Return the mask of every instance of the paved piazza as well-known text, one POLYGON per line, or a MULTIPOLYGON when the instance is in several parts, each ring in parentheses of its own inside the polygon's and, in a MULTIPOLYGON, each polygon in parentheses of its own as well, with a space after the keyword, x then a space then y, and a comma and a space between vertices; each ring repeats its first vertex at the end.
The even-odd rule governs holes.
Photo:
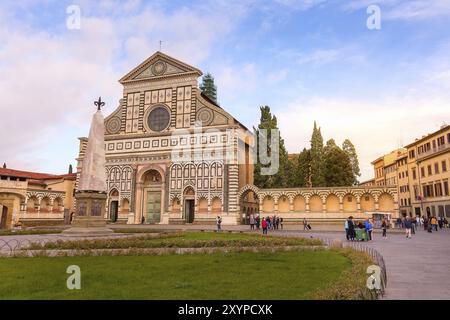
MULTIPOLYGON (((398 230, 391 230, 388 234, 388 238, 384 240, 377 229, 374 234, 374 241, 365 244, 378 250, 384 256, 388 275, 388 285, 384 299, 450 299, 450 278, 448 274, 450 267, 450 229, 444 229, 430 234, 422 230, 417 231, 410 240, 406 239, 403 233, 398 230)), ((345 234, 339 231, 337 226, 313 226, 315 230, 311 232, 300 231, 301 226, 288 225, 283 231, 274 231, 269 234, 316 237, 345 240, 345 234)), ((58 235, 20 235, 16 236, 0 236, 0 240, 10 241, 14 240, 19 241, 29 240, 33 241, 71 239, 58 235)), ((143 226, 129 226, 133 228, 165 229, 202 230, 214 230, 214 225, 201 226, 197 225, 171 226, 145 225, 143 226)), ((225 226, 223 231, 249 231, 249 226, 225 226)), ((116 226, 122 228, 128 226, 116 226)))

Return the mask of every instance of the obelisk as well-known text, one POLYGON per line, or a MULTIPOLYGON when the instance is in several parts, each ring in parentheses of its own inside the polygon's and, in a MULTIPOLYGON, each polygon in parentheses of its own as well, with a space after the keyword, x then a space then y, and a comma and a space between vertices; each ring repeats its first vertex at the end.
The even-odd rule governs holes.
POLYGON ((71 228, 63 231, 63 235, 74 236, 96 236, 107 235, 113 233, 112 229, 106 228, 106 222, 104 218, 107 195, 105 160, 104 125, 104 118, 100 108, 106 104, 100 99, 94 103, 98 108, 92 119, 86 151, 83 159, 81 173, 77 190, 75 194, 76 204, 76 210, 74 219, 71 228))

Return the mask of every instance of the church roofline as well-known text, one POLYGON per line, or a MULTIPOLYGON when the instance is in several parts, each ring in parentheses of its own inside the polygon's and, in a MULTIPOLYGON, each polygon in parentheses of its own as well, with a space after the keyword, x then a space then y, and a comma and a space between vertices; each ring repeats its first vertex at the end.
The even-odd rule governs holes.
POLYGON ((169 61, 182 69, 186 70, 185 72, 178 74, 174 74, 157 76, 150 78, 155 80, 159 79, 163 79, 169 77, 173 77, 190 75, 194 75, 198 77, 203 75, 202 71, 177 59, 170 56, 159 51, 157 51, 152 55, 129 72, 119 80, 119 83, 123 84, 127 83, 141 81, 149 79, 147 78, 135 79, 134 77, 141 73, 155 61, 159 58, 169 61))

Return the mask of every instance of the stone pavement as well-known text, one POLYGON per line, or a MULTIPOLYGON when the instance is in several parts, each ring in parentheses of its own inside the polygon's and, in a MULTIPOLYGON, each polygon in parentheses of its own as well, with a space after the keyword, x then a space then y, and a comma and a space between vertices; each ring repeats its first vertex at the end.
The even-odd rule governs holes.
MULTIPOLYGON (((450 229, 444 229, 437 232, 429 233, 422 230, 416 231, 416 235, 412 235, 412 239, 408 239, 401 233, 389 234, 387 239, 383 239, 380 234, 375 234, 373 241, 364 243, 376 250, 383 255, 387 270, 388 282, 384 299, 397 300, 411 300, 450 299, 450 279, 449 275, 450 267, 450 229)), ((309 236, 325 237, 325 238, 346 240, 344 232, 338 233, 311 232, 309 236)), ((304 236, 304 233, 286 231, 282 233, 291 233, 294 235, 304 236)))

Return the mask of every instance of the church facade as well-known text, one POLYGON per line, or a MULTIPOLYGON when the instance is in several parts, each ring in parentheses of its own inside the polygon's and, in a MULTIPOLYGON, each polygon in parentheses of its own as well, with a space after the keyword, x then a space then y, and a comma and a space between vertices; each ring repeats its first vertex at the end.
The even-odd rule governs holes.
MULTIPOLYGON (((217 216, 221 216, 224 224, 239 224, 242 218, 239 212, 238 195, 240 188, 253 182, 253 168, 250 160, 250 147, 252 136, 242 124, 217 104, 201 93, 198 87, 198 78, 203 74, 200 70, 160 52, 157 52, 123 77, 120 82, 123 86, 123 96, 116 110, 105 118, 105 140, 108 198, 105 218, 111 221, 133 224, 140 223, 213 223, 217 216)), ((77 169, 77 181, 81 173, 84 153, 87 145, 87 138, 80 138, 80 144, 77 169)))

